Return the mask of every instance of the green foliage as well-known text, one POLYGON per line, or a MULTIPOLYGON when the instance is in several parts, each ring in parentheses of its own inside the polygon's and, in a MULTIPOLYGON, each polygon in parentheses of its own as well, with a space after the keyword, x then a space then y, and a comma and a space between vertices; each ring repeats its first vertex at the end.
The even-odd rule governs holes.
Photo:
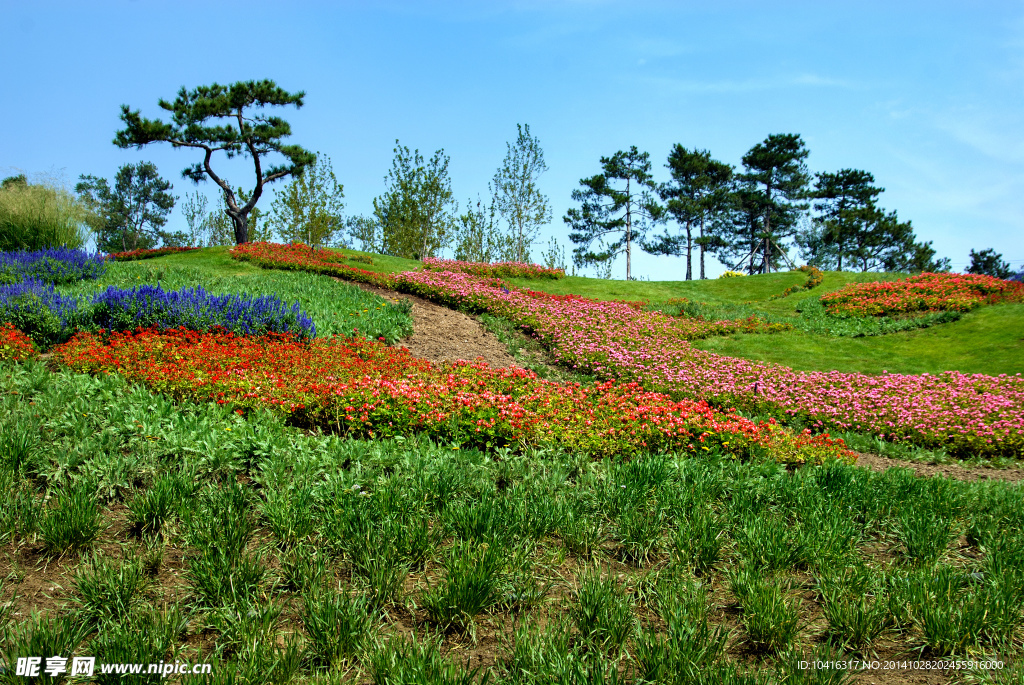
MULTIPOLYGON (((796 661, 845 659, 840 647, 864 658, 894 642, 932 656, 999 654, 1005 661, 1019 660, 1024 582, 1024 493, 1011 483, 920 479, 905 469, 879 473, 837 462, 792 472, 771 463, 642 455, 627 464, 593 461, 556 450, 494 454, 411 439, 359 441, 302 432, 263 412, 241 417, 215 404, 177 404, 111 376, 97 378, 49 371, 40 363, 0 365, 0 494, 18 488, 50 506, 108 453, 133 455, 136 498, 161 484, 185 483, 159 534, 185 552, 185 573, 198 600, 195 615, 145 608, 148 599, 187 589, 167 582, 170 572, 146 578, 143 549, 126 545, 120 556, 96 561, 89 555, 64 557, 72 602, 8 627, 0 640, 4 656, 80 653, 90 631, 87 653, 107 662, 171 661, 201 635, 224 682, 343 682, 358 670, 377 683, 472 683, 486 677, 511 684, 641 682, 698 683, 843 683, 843 671, 800 669, 796 661), (501 642, 494 664, 478 669, 451 646, 470 642, 449 632, 447 639, 404 636, 393 618, 431 619, 422 597, 461 584, 467 590, 491 587, 457 579, 481 578, 479 561, 497 557, 496 599, 472 623, 482 646, 501 642), (595 544, 584 551, 571 547, 561 531, 570 521, 597 529, 618 524, 633 511, 655 511, 670 552, 619 564, 614 546, 595 544), (966 532, 962 549, 932 565, 903 565, 898 558, 906 519, 916 510, 954 521, 953 533, 966 532), (371 557, 409 568, 417 557, 427 579, 398 577, 412 586, 404 606, 385 606, 392 619, 378 622, 374 596, 360 596, 371 557), (296 543, 259 570, 255 586, 236 562, 258 562, 253 546, 273 544, 275 529, 296 543), (237 565, 209 564, 215 604, 196 591, 196 561, 215 546, 237 565), (571 577, 576 570, 579 590, 557 593, 541 605, 518 599, 530 585, 571 577), (779 559, 780 538, 804 547, 808 572, 793 573, 787 561, 743 563, 742 558, 779 559), (752 651, 726 652, 737 618, 752 651), (704 542, 718 546, 718 562, 695 563, 704 542), (306 538, 298 535, 310 510, 317 524, 306 538), (590 571, 594 558, 615 571, 590 571), (271 497, 278 513, 267 515, 271 497)), ((13 577, 33 570, 20 555, 33 553, 32 537, 11 547, 13 577)), ((450 593, 442 606, 469 606, 476 592, 450 593)), ((11 609, 29 616, 34 599, 16 594, 11 609)), ((102 511, 103 523, 122 520, 121 507, 102 511)))
POLYGON ((122 165, 118 171, 112 189, 105 178, 100 178, 90 175, 82 175, 75 189, 79 196, 92 210, 97 217, 97 246, 100 251, 111 253, 154 248, 164 234, 161 230, 177 199, 169 193, 173 186, 160 176, 155 165, 150 162, 122 165))
MULTIPOLYGON (((507 223, 507 230, 504 238, 508 246, 507 259, 524 263, 530 261, 529 251, 542 226, 551 221, 551 210, 548 198, 539 190, 537 183, 539 176, 547 170, 539 140, 530 133, 529 125, 517 125, 518 136, 514 144, 508 142, 506 156, 492 180, 493 203, 491 213, 492 217, 495 209, 507 223)), ((489 260, 470 260, 466 261, 493 261, 489 260)))
POLYGON ((579 181, 582 188, 573 191, 572 199, 582 205, 578 208, 570 208, 563 219, 572 231, 569 235, 570 240, 579 246, 573 252, 576 266, 609 264, 619 254, 626 253, 626 281, 632 280, 631 254, 633 241, 642 241, 645 235, 662 216, 663 210, 652 197, 655 186, 652 175, 649 154, 632 146, 627 152, 617 151, 612 157, 601 157, 602 173, 579 181), (599 246, 596 251, 592 249, 595 243, 599 246), (626 184, 623 189, 617 182, 626 184))
MULTIPOLYGON (((164 611, 149 607, 122 621, 114 621, 103 624, 90 644, 90 654, 95 656, 98 663, 133 663, 154 664, 168 660, 187 628, 188 616, 183 614, 176 605, 164 611)), ((104 685, 112 685, 124 683, 126 679, 123 674, 107 674, 97 673, 95 682, 104 685)), ((166 676, 144 673, 131 677, 134 682, 153 684, 166 682, 166 676)))
POLYGON ((314 320, 318 336, 351 335, 355 326, 364 337, 383 338, 392 343, 412 334, 412 319, 403 302, 392 303, 348 283, 334 281, 317 275, 300 272, 257 270, 248 271, 243 275, 225 275, 222 271, 208 268, 204 259, 210 259, 205 250, 192 253, 192 258, 173 261, 162 258, 152 264, 137 262, 111 263, 103 277, 93 282, 77 284, 61 288, 61 292, 83 297, 111 286, 130 288, 145 284, 160 285, 165 291, 200 286, 213 295, 234 293, 255 296, 273 295, 288 303, 298 302, 305 313, 314 320), (199 267, 184 266, 195 262, 199 267))
POLYGON ((204 161, 186 168, 183 175, 198 183, 209 177, 222 189, 227 207, 226 213, 232 220, 236 245, 250 241, 248 219, 266 185, 282 178, 301 173, 304 168, 316 160, 313 154, 297 145, 284 144, 282 140, 291 134, 291 127, 281 117, 264 115, 262 108, 270 106, 302 106, 305 92, 288 93, 269 80, 236 82, 230 86, 214 84, 189 90, 182 87, 173 103, 160 99, 159 106, 172 114, 172 123, 143 118, 138 111, 132 111, 128 105, 122 105, 121 118, 126 127, 116 133, 114 142, 118 147, 139 149, 153 142, 169 142, 175 147, 197 148, 205 153, 204 161), (253 160, 256 179, 255 187, 247 199, 236 195, 229 183, 214 172, 210 163, 213 152, 224 152, 229 159, 236 156, 248 156, 253 160), (286 158, 287 164, 264 166, 265 156, 276 152, 286 158), (228 121, 225 125, 207 125, 210 119, 228 121))
POLYGON ((802 202, 809 179, 805 161, 809 153, 799 134, 771 134, 762 142, 752 147, 741 159, 746 172, 737 176, 732 198, 732 216, 722 228, 723 242, 719 252, 727 262, 732 262, 736 255, 745 255, 748 273, 769 272, 777 265, 779 245, 794 234, 799 218, 808 205, 802 202), (759 259, 761 265, 755 268, 755 264, 759 259))
POLYGON ((343 186, 337 182, 329 157, 319 152, 315 162, 305 167, 301 175, 294 176, 285 187, 278 191, 272 204, 268 228, 273 231, 285 242, 302 242, 316 248, 331 244, 340 237, 344 227, 342 213, 344 206, 343 186))
POLYGON ((19 183, 6 178, 0 192, 0 251, 35 250, 57 247, 82 248, 90 236, 95 218, 88 206, 78 199, 54 178, 30 185, 22 174, 19 183))
POLYGON ((589 571, 580 579, 575 603, 570 609, 570 615, 577 629, 585 640, 601 653, 614 655, 618 653, 633 633, 636 620, 633 615, 631 604, 622 587, 611 577, 607 576, 603 578, 597 568, 589 571))
POLYGON ((373 624, 370 606, 365 597, 348 595, 342 592, 324 589, 315 589, 303 595, 304 612, 301 620, 311 640, 306 652, 315 663, 329 667, 343 660, 351 660, 360 655, 371 635, 373 624))
POLYGON ((743 611, 742 622, 749 640, 755 648, 773 652, 782 651, 791 646, 799 629, 799 617, 797 601, 787 597, 779 584, 758 577, 750 583, 740 601, 743 611))
POLYGON ((468 262, 488 263, 512 259, 513 247, 509 235, 502 234, 496 222, 497 209, 493 200, 485 208, 478 196, 475 206, 471 201, 467 201, 467 211, 457 217, 455 232, 455 259, 468 262))
POLYGON ((88 565, 79 569, 75 582, 82 614, 88 620, 96 623, 123 622, 140 599, 140 595, 147 583, 143 567, 139 559, 127 560, 117 563, 108 558, 93 557, 88 565))
POLYGON ((385 254, 414 259, 434 257, 438 250, 448 245, 455 229, 457 205, 454 201, 448 171, 449 158, 442 149, 436 151, 428 163, 417 150, 413 151, 396 141, 392 166, 385 178, 388 187, 384 194, 374 199, 374 216, 381 231, 382 250, 385 254))
MULTIPOLYGON (((439 651, 437 641, 427 638, 420 642, 413 633, 412 639, 396 638, 378 645, 371 657, 369 667, 370 674, 374 685, 472 685, 480 669, 463 669, 454 663, 443 658, 439 651)), ((484 685, 487 679, 486 674, 478 685, 484 685)))
POLYGON ((1006 279, 1013 275, 1009 262, 1003 261, 1002 254, 995 252, 993 248, 989 248, 976 252, 972 248, 970 251, 970 263, 966 271, 967 273, 993 276, 997 278, 1006 279))
POLYGON ((49 507, 45 509, 39 521, 39 534, 47 551, 52 554, 62 554, 66 552, 91 546, 97 539, 104 526, 98 508, 98 502, 94 493, 94 485, 86 481, 66 484, 56 493, 49 507))
POLYGON ((659 188, 659 194, 666 203, 666 210, 684 231, 676 235, 670 235, 667 231, 655 241, 644 245, 645 251, 655 254, 686 256, 686 281, 692 280, 692 249, 695 243, 699 247, 700 279, 705 279, 704 260, 705 252, 712 247, 720 246, 723 238, 711 232, 705 233, 707 227, 721 225, 716 219, 728 207, 728 194, 733 173, 732 166, 712 159, 709 151, 689 150, 677 143, 669 153, 667 166, 673 179, 659 188), (699 226, 699 234, 695 239, 692 230, 699 226))
MULTIPOLYGON (((80 621, 76 615, 70 612, 64 612, 58 615, 45 617, 33 611, 28 619, 14 624, 10 626, 4 640, 0 640, 0 655, 7 666, 4 672, 0 672, 0 678, 3 682, 12 684, 26 681, 23 677, 15 676, 14 665, 19 657, 38 655, 70 655, 82 643, 89 631, 88 625, 80 621)), ((42 683, 54 683, 63 681, 62 675, 54 678, 47 675, 40 669, 41 675, 33 682, 42 683)))

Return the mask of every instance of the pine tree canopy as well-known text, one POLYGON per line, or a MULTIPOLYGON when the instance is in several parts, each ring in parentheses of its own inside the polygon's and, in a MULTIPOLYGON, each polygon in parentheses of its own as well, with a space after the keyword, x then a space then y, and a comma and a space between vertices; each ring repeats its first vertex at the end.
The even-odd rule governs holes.
POLYGON ((236 82, 229 86, 214 84, 189 90, 182 88, 173 103, 160 99, 158 105, 171 114, 170 123, 143 117, 127 105, 122 105, 121 119, 126 127, 115 135, 114 144, 123 148, 140 148, 153 142, 169 142, 175 147, 193 148, 203 151, 203 161, 187 167, 182 175, 198 183, 209 177, 223 190, 228 214, 233 221, 236 244, 248 242, 248 216, 260 198, 266 184, 293 175, 300 175, 306 166, 315 162, 315 155, 300 146, 285 144, 281 141, 292 134, 290 125, 280 117, 268 115, 259 110, 264 107, 293 105, 299 109, 303 104, 305 92, 288 93, 269 80, 236 82), (246 155, 253 160, 256 184, 246 201, 240 201, 230 183, 213 171, 211 160, 215 152, 224 152, 227 158, 246 155), (264 158, 272 153, 284 155, 286 162, 263 168, 264 158))

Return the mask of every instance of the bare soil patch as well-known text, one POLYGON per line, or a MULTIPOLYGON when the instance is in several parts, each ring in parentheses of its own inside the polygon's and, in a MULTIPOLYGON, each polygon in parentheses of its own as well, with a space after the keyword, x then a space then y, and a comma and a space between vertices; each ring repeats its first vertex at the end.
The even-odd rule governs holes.
POLYGON ((476 319, 463 313, 438 305, 419 297, 395 292, 366 284, 358 283, 359 287, 393 302, 406 298, 412 302, 412 311, 414 334, 400 343, 415 356, 436 363, 452 362, 462 360, 471 362, 481 360, 496 368, 512 366, 519 366, 503 344, 476 319))
POLYGON ((970 466, 959 464, 932 464, 894 459, 877 455, 858 452, 856 465, 875 471, 884 471, 890 468, 898 467, 911 469, 920 477, 942 476, 947 478, 965 481, 992 480, 1000 480, 1012 482, 1019 482, 1024 480, 1024 468, 1016 467, 1002 469, 982 466, 970 466))

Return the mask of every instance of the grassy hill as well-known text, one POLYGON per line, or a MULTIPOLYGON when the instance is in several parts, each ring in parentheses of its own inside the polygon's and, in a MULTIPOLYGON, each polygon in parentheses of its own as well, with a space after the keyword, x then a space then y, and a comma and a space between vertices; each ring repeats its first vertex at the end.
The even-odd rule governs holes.
MULTIPOLYGON (((1024 373, 1024 304, 1004 304, 982 307, 965 315, 958 321, 910 331, 863 337, 842 337, 797 330, 770 335, 744 334, 711 338, 694 343, 697 347, 725 355, 783 364, 798 370, 921 374, 953 370, 994 375, 1024 373)), ((806 273, 783 272, 737 278, 700 281, 620 281, 571 276, 560 280, 508 279, 517 286, 555 294, 575 294, 602 300, 645 300, 654 304, 681 297, 700 304, 710 317, 733 318, 756 315, 783 322, 799 322, 800 307, 850 283, 897 279, 905 274, 881 273, 826 272, 821 286, 776 300, 771 297, 806 281, 806 273)), ((252 265, 231 259, 225 246, 174 254, 148 262, 156 270, 161 264, 188 266, 222 276, 253 276, 265 272, 252 265)), ((342 254, 369 256, 374 264, 353 263, 359 268, 384 274, 422 268, 418 261, 341 249, 342 254)))
MULTIPOLYGON (((1024 304, 1004 304, 980 307, 957 321, 922 329, 868 337, 844 337, 818 335, 798 330, 771 335, 747 334, 709 338, 695 343, 697 347, 725 355, 783 364, 799 370, 832 370, 867 373, 936 373, 949 370, 996 375, 1024 373, 1024 304)), ((904 274, 826 272, 823 283, 817 288, 774 300, 768 298, 805 281, 804 273, 785 272, 736 278, 701 281, 631 282, 572 277, 556 281, 513 279, 517 285, 556 294, 572 293, 599 299, 647 300, 653 303, 681 297, 711 305, 709 309, 723 316, 763 315, 777 321, 797 320, 799 306, 850 283, 897 279, 904 274)))

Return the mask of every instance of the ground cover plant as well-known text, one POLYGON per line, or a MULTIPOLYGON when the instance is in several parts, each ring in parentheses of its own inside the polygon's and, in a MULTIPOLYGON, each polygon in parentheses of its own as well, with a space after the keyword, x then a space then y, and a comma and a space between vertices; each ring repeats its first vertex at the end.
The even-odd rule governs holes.
POLYGON ((170 254, 192 251, 202 249, 198 247, 161 247, 150 249, 139 249, 123 252, 116 252, 107 255, 105 258, 116 261, 134 261, 154 258, 170 254))
POLYGON ((694 454, 723 453, 744 459, 764 455, 789 463, 821 463, 825 458, 845 458, 843 445, 824 436, 788 433, 772 422, 755 423, 731 413, 715 411, 701 401, 675 401, 662 394, 647 392, 637 385, 606 382, 590 388, 543 380, 532 372, 512 367, 494 370, 485 364, 458 363, 441 368, 377 341, 339 337, 304 342, 292 336, 241 337, 230 333, 204 333, 181 330, 146 330, 100 336, 83 332, 53 351, 54 361, 82 373, 116 373, 179 399, 212 400, 243 409, 278 408, 300 425, 368 437, 390 437, 414 432, 468 446, 493 447, 559 444, 591 455, 624 457, 653 450, 680 450, 694 454))
POLYGON ((30 338, 9 323, 0 325, 0 361, 21 361, 34 358, 39 355, 30 338))
MULTIPOLYGON (((1014 457, 1024 452, 1024 378, 949 372, 932 376, 803 373, 778 365, 752 363, 699 350, 689 344, 685 331, 657 312, 645 312, 633 303, 592 301, 577 297, 532 296, 500 280, 463 273, 419 271, 401 273, 387 277, 387 285, 460 309, 493 314, 512 321, 543 341, 559 363, 599 378, 631 382, 675 397, 700 399, 820 430, 856 431, 945 451, 958 456, 1014 457)), ((261 243, 257 248, 267 261, 274 261, 276 246, 261 243)), ((299 255, 288 263, 302 269, 307 256, 299 255)))
POLYGON ((824 429, 855 430, 927 446, 941 447, 952 453, 1015 456, 1024 452, 1024 377, 953 373, 913 376, 895 374, 876 376, 834 373, 800 373, 779 365, 754 363, 694 349, 668 318, 615 303, 594 304, 576 299, 554 302, 530 297, 467 274, 408 272, 395 276, 400 288, 453 306, 495 314, 511 320, 537 336, 551 349, 558 361, 601 378, 616 378, 679 397, 703 399, 824 429))
POLYGON ((536 264, 520 262, 501 262, 489 263, 471 262, 434 258, 427 258, 422 261, 425 269, 435 271, 443 271, 467 273, 479 276, 502 278, 514 278, 537 279, 541 278, 554 279, 565 278, 565 268, 556 268, 544 267, 536 264))
POLYGON ((239 273, 232 273, 216 260, 218 250, 204 250, 197 252, 181 253, 162 258, 156 263, 115 263, 110 265, 107 273, 96 282, 81 282, 60 290, 84 299, 110 287, 128 289, 146 285, 159 286, 165 290, 201 287, 212 295, 243 295, 255 298, 274 296, 287 303, 298 303, 303 311, 313 320, 318 336, 356 335, 377 339, 382 337, 391 344, 412 334, 409 302, 402 300, 392 302, 350 284, 302 272, 269 271, 253 267, 225 258, 226 266, 239 265, 246 269, 239 273))
POLYGON ((44 350, 70 338, 75 330, 129 330, 140 326, 185 327, 201 331, 217 326, 245 334, 292 331, 301 336, 316 335, 316 319, 320 324, 320 335, 365 335, 393 342, 412 333, 408 302, 392 303, 347 284, 328 282, 308 274, 267 274, 264 278, 242 280, 191 267, 112 263, 108 267, 102 260, 79 251, 48 251, 36 253, 5 253, 18 279, 11 284, 0 284, 0 321, 12 323, 44 350), (24 278, 24 274, 39 274, 62 285, 55 286, 34 277, 24 278))
POLYGON ((895 281, 853 285, 825 295, 821 299, 822 303, 830 313, 861 317, 939 311, 969 311, 983 304, 999 302, 1024 302, 1024 284, 983 275, 967 274, 925 273, 895 281))
POLYGON ((349 266, 343 263, 348 260, 344 254, 328 250, 316 250, 302 243, 284 245, 271 243, 247 243, 233 247, 229 252, 233 258, 271 269, 298 270, 327 275, 389 288, 391 281, 390 274, 349 266))
MULTIPOLYGON (((487 452, 407 436, 367 441, 300 431, 266 410, 240 415, 224 405, 173 401, 115 375, 93 376, 10 362, 0 364, 0 573, 4 575, 1 656, 6 665, 27 654, 95 655, 98 661, 212 662, 214 678, 245 683, 495 682, 744 683, 851 682, 849 669, 800 670, 800 660, 975 661, 975 668, 897 669, 891 679, 928 678, 930 682, 1016 682, 1020 677, 1024 588, 1024 494, 1018 484, 921 479, 900 468, 877 473, 838 462, 792 470, 771 461, 651 454, 623 462, 554 449, 487 452)), ((862 675, 884 683, 880 670, 862 675)))

